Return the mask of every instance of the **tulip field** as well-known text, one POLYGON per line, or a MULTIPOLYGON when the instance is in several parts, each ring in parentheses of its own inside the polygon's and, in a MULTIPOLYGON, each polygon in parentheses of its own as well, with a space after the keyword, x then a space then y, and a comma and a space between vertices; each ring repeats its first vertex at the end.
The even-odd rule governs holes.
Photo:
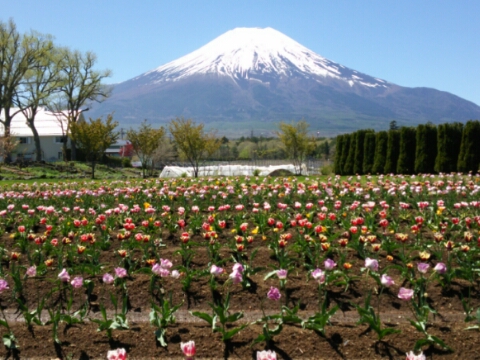
POLYGON ((428 359, 477 359, 477 344, 480 339, 480 175, 442 175, 330 177, 225 177, 190 179, 155 179, 102 182, 89 181, 0 185, 0 331, 3 341, 0 351, 1 357, 43 359, 102 359, 119 349, 131 359, 332 359, 420 359, 422 354, 428 359))

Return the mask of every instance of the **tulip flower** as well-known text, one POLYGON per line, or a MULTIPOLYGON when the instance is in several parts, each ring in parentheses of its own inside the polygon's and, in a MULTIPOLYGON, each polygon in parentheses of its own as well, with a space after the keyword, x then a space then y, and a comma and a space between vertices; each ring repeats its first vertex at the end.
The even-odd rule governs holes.
POLYGON ((324 265, 326 270, 332 270, 338 265, 331 259, 327 259, 326 261, 325 259, 324 265))
POLYGON ((386 275, 387 274, 383 274, 380 279, 381 283, 384 287, 389 287, 395 284, 395 283, 391 277, 386 275))
POLYGON ((412 299, 414 294, 414 290, 412 289, 407 289, 402 287, 399 289, 398 298, 399 298, 403 300, 408 301, 412 299))
POLYGON ((110 284, 114 282, 114 278, 111 274, 107 273, 105 273, 102 278, 103 283, 108 284, 110 284))
POLYGON ((265 351, 257 351, 256 358, 258 360, 277 360, 276 352, 268 350, 263 350, 265 351))
POLYGON ((36 275, 36 266, 32 266, 27 269, 26 274, 29 277, 35 277, 36 275))
POLYGON ((215 265, 212 265, 210 269, 210 273, 215 276, 221 275, 224 271, 224 269, 215 265))
POLYGON ((7 281, 3 279, 0 279, 0 293, 2 293, 4 291, 9 289, 9 286, 7 281))
POLYGON ((127 354, 125 349, 121 348, 107 352, 107 359, 110 360, 126 360, 127 358, 127 354))
POLYGON ((70 280, 70 276, 65 268, 59 273, 58 278, 63 282, 68 282, 70 280))
POLYGON ((196 349, 195 342, 192 340, 185 343, 181 342, 181 349, 184 354, 186 358, 186 360, 192 360, 194 357, 196 353, 196 349))
POLYGON ((288 271, 284 269, 280 269, 276 271, 276 276, 277 274, 278 279, 283 280, 285 280, 287 277, 288 271))
POLYGON ((434 271, 439 274, 445 274, 447 270, 447 268, 445 264, 440 262, 439 264, 438 262, 434 268, 434 271))
POLYGON ((123 278, 127 276, 127 272, 126 269, 118 267, 114 269, 115 271, 116 276, 119 278, 123 278))
POLYGON ((77 276, 71 281, 71 285, 75 288, 77 289, 82 287, 83 285, 83 278, 81 276, 77 276))
POLYGON ((427 273, 428 270, 430 266, 428 263, 418 263, 417 268, 418 271, 423 274, 427 273))
POLYGON ((278 288, 272 287, 271 287, 267 294, 267 297, 271 300, 277 301, 281 298, 281 294, 278 288))
POLYGON ((325 273, 324 271, 320 269, 315 269, 311 274, 314 279, 320 284, 323 284, 325 281, 325 273))
POLYGON ((419 355, 415 355, 413 351, 410 351, 410 352, 406 354, 406 360, 426 360, 426 358, 424 354, 423 356, 423 351, 422 353, 421 351, 419 355))
POLYGON ((373 271, 377 271, 379 266, 378 261, 374 259, 366 258, 365 261, 365 268, 367 268, 373 271))

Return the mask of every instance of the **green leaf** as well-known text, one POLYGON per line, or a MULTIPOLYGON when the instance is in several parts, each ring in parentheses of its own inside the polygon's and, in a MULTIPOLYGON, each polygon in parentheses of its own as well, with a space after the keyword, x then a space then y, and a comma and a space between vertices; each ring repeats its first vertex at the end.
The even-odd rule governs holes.
POLYGON ((12 332, 8 334, 3 335, 3 342, 6 348, 11 349, 15 349, 19 348, 16 345, 16 339, 12 332))
POLYGON ((244 314, 242 313, 235 313, 227 317, 226 321, 227 323, 232 322, 238 321, 240 319, 244 317, 244 314))
POLYGON ((157 340, 160 344, 163 347, 167 347, 167 343, 165 340, 166 329, 160 328, 155 331, 155 335, 157 340))
POLYGON ((244 329, 244 328, 248 326, 248 324, 245 324, 226 332, 222 337, 223 341, 226 341, 230 339, 236 334, 240 331, 244 329))
POLYGON ((451 349, 447 344, 446 346, 445 342, 436 336, 432 335, 429 336, 429 337, 431 340, 432 341, 439 345, 443 348, 446 349, 451 350, 451 349))
POLYGON ((190 312, 191 315, 198 317, 208 322, 211 327, 212 325, 213 320, 212 316, 208 315, 207 313, 199 312, 190 312))

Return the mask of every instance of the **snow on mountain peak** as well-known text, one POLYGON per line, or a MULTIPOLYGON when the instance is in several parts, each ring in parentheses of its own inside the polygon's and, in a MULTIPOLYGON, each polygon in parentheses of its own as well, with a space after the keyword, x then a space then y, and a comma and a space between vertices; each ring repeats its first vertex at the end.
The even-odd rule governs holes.
POLYGON ((236 79, 240 78, 249 79, 259 75, 275 73, 279 75, 289 76, 294 73, 300 73, 306 76, 332 77, 346 81, 349 85, 360 84, 372 87, 380 86, 385 87, 384 81, 366 76, 327 59, 315 53, 277 30, 269 28, 237 28, 226 32, 197 50, 178 59, 145 73, 156 78, 155 82, 176 81, 192 75, 212 73, 227 76, 236 79))

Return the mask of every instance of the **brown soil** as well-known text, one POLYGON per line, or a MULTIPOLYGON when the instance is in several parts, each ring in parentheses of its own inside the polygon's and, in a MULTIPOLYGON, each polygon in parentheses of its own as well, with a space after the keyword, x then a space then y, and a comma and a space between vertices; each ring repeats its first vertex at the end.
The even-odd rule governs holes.
MULTIPOLYGON (((299 306, 299 315, 305 318, 315 313, 319 306, 318 285, 309 278, 307 270, 299 266, 289 272, 287 284, 279 303, 266 299, 266 295, 271 286, 279 287, 279 280, 274 276, 264 281, 265 275, 271 271, 269 267, 250 277, 253 286, 246 290, 227 281, 228 273, 218 278, 217 292, 212 293, 208 284, 209 276, 195 277, 188 292, 183 292, 180 279, 166 278, 158 279, 153 294, 149 289, 151 275, 140 271, 132 273, 126 282, 129 302, 129 330, 113 330, 113 339, 108 339, 105 332, 96 332, 97 326, 87 319, 100 317, 100 304, 104 304, 110 317, 114 310, 109 298, 109 291, 121 295, 112 285, 104 285, 101 280, 102 274, 124 263, 115 253, 126 245, 113 239, 111 247, 102 253, 101 264, 112 264, 97 275, 83 276, 96 284, 88 299, 84 290, 74 290, 73 312, 77 310, 88 300, 89 311, 84 323, 68 327, 62 323, 58 332, 61 344, 53 343, 52 325, 27 327, 10 293, 4 292, 0 297, 1 304, 18 341, 19 351, 12 353, 1 347, 0 356, 7 358, 35 358, 88 359, 105 358, 108 350, 123 347, 128 350, 129 358, 142 359, 169 359, 182 358, 179 342, 193 340, 197 343, 197 359, 253 359, 257 350, 265 349, 265 342, 252 346, 252 342, 262 331, 261 324, 253 324, 234 336, 231 342, 224 344, 218 333, 213 333, 206 322, 190 315, 189 311, 201 311, 212 313, 209 303, 215 299, 224 298, 227 292, 231 293, 230 312, 243 311, 246 317, 240 321, 254 322, 262 317, 262 309, 269 314, 279 312, 279 305, 299 306), (154 328, 148 323, 151 301, 157 302, 162 293, 172 295, 173 304, 184 303, 176 315, 177 323, 167 328, 167 347, 163 348, 155 341, 154 328)), ((304 329, 297 325, 286 325, 269 348, 275 350, 279 359, 404 359, 405 353, 413 349, 415 342, 422 337, 408 322, 413 316, 409 305, 396 297, 399 289, 402 285, 399 273, 389 271, 396 284, 383 292, 378 304, 376 282, 359 271, 364 264, 354 251, 345 250, 346 260, 352 264, 351 274, 357 274, 348 287, 332 284, 327 289, 330 306, 338 305, 340 309, 326 328, 326 336, 304 329), (372 292, 372 305, 380 308, 383 325, 401 330, 401 333, 387 336, 383 341, 378 341, 375 333, 365 325, 356 325, 358 315, 353 304, 364 304, 365 295, 372 292)), ((428 332, 442 339, 453 351, 442 350, 437 346, 423 347, 428 359, 480 359, 477 353, 477 343, 480 339, 479 331, 464 331, 467 326, 461 300, 469 295, 471 309, 480 308, 479 284, 470 285, 463 281, 454 281, 449 289, 443 288, 435 280, 427 289, 430 306, 439 314, 430 320, 428 332)), ((66 300, 70 291, 50 293, 59 271, 54 266, 45 276, 26 280, 22 294, 32 310, 39 299, 46 298, 46 309, 66 300)), ((259 250, 253 264, 278 264, 271 251, 259 237, 242 254, 247 261, 255 248, 259 250)), ((179 249, 178 238, 164 233, 163 237, 166 247, 159 249, 159 257, 173 260, 174 267, 181 264, 181 257, 176 253, 179 249)), ((208 268, 209 260, 203 239, 197 235, 192 240, 196 254, 191 265, 192 269, 201 270, 208 268)), ((227 248, 222 248, 222 259, 230 259, 223 266, 229 274, 233 263, 232 255, 227 248)), ((396 264, 398 259, 387 262, 385 253, 378 253, 381 266, 396 264)), ((6 235, 1 239, 6 248, 14 248, 14 241, 6 235)), ((142 253, 138 250, 129 254, 131 259, 141 262, 142 253)), ((219 241, 226 241, 232 235, 226 230, 219 241)), ((28 265, 23 256, 15 266, 28 265)), ((43 315, 45 321, 50 320, 45 309, 43 315)), ((11 262, 3 266, 12 266, 11 262)))

